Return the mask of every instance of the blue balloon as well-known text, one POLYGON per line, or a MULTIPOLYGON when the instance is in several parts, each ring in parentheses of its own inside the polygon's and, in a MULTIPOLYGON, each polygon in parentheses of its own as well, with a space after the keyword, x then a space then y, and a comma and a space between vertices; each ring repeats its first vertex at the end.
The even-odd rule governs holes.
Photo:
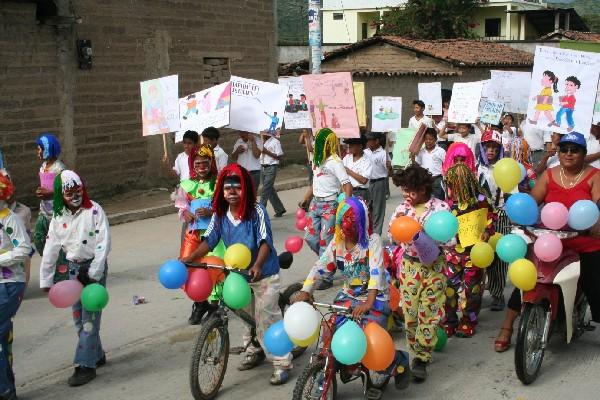
POLYGON ((505 209, 509 217, 515 224, 528 226, 534 225, 538 222, 539 212, 538 205, 533 197, 525 193, 518 193, 510 195, 505 205, 505 209))
POLYGON ((518 235, 514 234, 507 234, 502 237, 497 243, 496 248, 496 252, 500 259, 510 264, 518 259, 525 258, 527 251, 527 244, 523 238, 518 235))
POLYGON ((437 211, 429 216, 426 221, 424 227, 425 231, 429 237, 439 242, 446 242, 453 238, 458 233, 458 220, 450 211, 437 211))
POLYGON ((586 230, 595 225, 598 220, 600 214, 597 205, 590 200, 579 200, 573 204, 569 210, 568 220, 568 224, 572 229, 581 231, 582 230, 586 230))
POLYGON ((182 287, 186 282, 188 278, 188 272, 186 266, 181 262, 177 260, 169 260, 160 267, 159 274, 159 280, 164 287, 168 289, 177 289, 182 287))
POLYGON ((276 356, 282 357, 291 352, 294 346, 284 329, 284 324, 282 319, 269 327, 265 332, 264 336, 264 340, 265 346, 268 352, 276 356))
POLYGON ((527 175, 526 169, 523 164, 519 163, 518 164, 518 165, 520 169, 521 174, 521 178, 520 182, 524 180, 527 175))
POLYGON ((334 356, 337 361, 345 365, 351 365, 356 364, 362 360, 366 352, 367 346, 366 336, 360 327, 353 320, 347 320, 342 326, 337 329, 333 336, 331 344, 331 349, 334 356))

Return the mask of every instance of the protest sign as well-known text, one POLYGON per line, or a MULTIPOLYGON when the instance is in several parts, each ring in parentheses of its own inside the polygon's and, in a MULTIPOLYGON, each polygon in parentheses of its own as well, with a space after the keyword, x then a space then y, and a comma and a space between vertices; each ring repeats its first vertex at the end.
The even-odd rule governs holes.
POLYGON ((453 84, 452 96, 449 107, 448 114, 448 122, 459 123, 474 123, 479 115, 479 105, 483 84, 480 80, 476 82, 458 83, 453 84))
POLYGON ((442 105, 441 86, 441 82, 431 82, 429 83, 418 83, 418 98, 425 103, 424 115, 442 115, 442 105))
MULTIPOLYGON (((191 213, 195 215, 196 211, 199 209, 205 208, 212 209, 212 199, 196 199, 191 201, 190 205, 190 209, 191 213)), ((189 224, 189 230, 203 230, 207 229, 211 219, 210 215, 207 217, 197 217, 193 222, 189 224)))
POLYGON ((508 112, 524 114, 527 110, 529 89, 531 85, 531 72, 516 71, 490 70, 491 77, 490 82, 489 92, 487 97, 493 100, 502 102, 504 105, 504 111, 508 112))
POLYGON ((283 118, 287 93, 286 87, 273 83, 243 78, 235 76, 231 76, 231 94, 230 117, 229 128, 259 134, 262 130, 273 134, 280 131, 283 118))
POLYGON ((175 142, 180 142, 183 138, 183 134, 188 130, 193 130, 200 133, 206 128, 211 126, 217 128, 223 127, 229 124, 230 112, 231 83, 228 82, 191 94, 179 100, 180 130, 176 133, 175 142))
POLYGON ((599 84, 597 91, 594 107, 593 119, 593 123, 596 124, 600 123, 600 81, 599 84))
POLYGON ((394 166, 398 166, 405 167, 410 163, 410 154, 409 149, 412 142, 415 137, 416 133, 416 129, 412 128, 403 128, 398 130, 396 134, 396 140, 394 144, 392 162, 394 166))
POLYGON ((303 82, 309 105, 309 112, 313 115, 316 122, 313 128, 314 132, 326 127, 332 129, 338 137, 343 138, 359 137, 360 134, 352 82, 351 75, 349 72, 341 72, 337 73, 319 74, 306 75, 302 76, 303 82))
POLYGON ((576 131, 588 136, 593 115, 600 71, 600 54, 551 47, 537 46, 534 59, 533 76, 530 90, 527 114, 527 121, 529 125, 542 129, 549 128, 553 131, 565 134, 572 131, 576 131))
POLYGON ((458 216, 458 222, 458 236, 460 245, 465 248, 481 241, 481 237, 487 225, 487 209, 481 209, 458 216))
POLYGON ((482 105, 482 109, 480 113, 480 122, 487 124, 491 124, 495 125, 499 124, 502 114, 504 106, 504 102, 489 100, 485 100, 482 105))
POLYGON ((287 95, 285 104, 284 123, 286 129, 295 129, 312 128, 315 122, 311 120, 311 115, 309 111, 303 84, 301 77, 279 77, 278 81, 280 85, 287 88, 287 95))
POLYGON ((372 131, 379 132, 397 132, 401 127, 401 121, 402 97, 395 97, 373 96, 371 105, 372 105, 371 121, 372 131))
POLYGON ((367 123, 366 116, 366 109, 365 86, 365 82, 353 82, 353 86, 355 102, 357 113, 358 122, 360 127, 366 127, 367 123))
POLYGON ((174 132, 180 129, 179 116, 178 75, 172 75, 156 79, 140 82, 140 88, 142 108, 142 127, 144 136, 169 133, 174 132))

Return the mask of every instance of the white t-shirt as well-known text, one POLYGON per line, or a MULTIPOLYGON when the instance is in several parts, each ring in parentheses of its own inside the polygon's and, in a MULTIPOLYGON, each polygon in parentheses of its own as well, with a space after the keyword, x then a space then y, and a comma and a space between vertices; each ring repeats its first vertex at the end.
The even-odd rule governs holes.
MULTIPOLYGON (((595 154, 600 152, 600 141, 596 139, 593 135, 590 135, 587 141, 587 155, 590 155, 595 154)), ((589 164, 591 166, 600 169, 600 160, 597 160, 589 164)))
POLYGON ((445 159, 446 151, 440 147, 436 145, 433 150, 429 151, 423 147, 418 154, 415 159, 416 162, 424 168, 428 170, 434 177, 442 174, 442 165, 445 159))
MULTIPOLYGON (((278 156, 282 156, 284 154, 282 148, 280 141, 275 137, 269 137, 264 144, 264 149, 265 149, 278 156)), ((261 165, 279 165, 280 161, 266 154, 261 154, 261 165)))
POLYGON ((174 164, 173 169, 178 175, 181 182, 190 178, 190 174, 188 160, 188 156, 185 152, 181 152, 176 158, 174 164))
POLYGON ((520 128, 527 143, 529 144, 531 151, 544 150, 544 137, 545 133, 542 129, 535 128, 526 123, 526 121, 521 121, 520 128))
POLYGON ((418 129, 421 123, 425 124, 428 128, 432 128, 433 126, 433 120, 427 116, 423 116, 421 119, 417 120, 416 116, 413 115, 409 120, 408 126, 409 128, 418 129))
POLYGON ((510 131, 506 130, 503 130, 501 135, 502 139, 502 143, 505 155, 506 156, 510 154, 512 143, 516 135, 516 128, 512 127, 510 127, 510 131))
POLYGON ((214 147, 215 160, 218 172, 220 172, 228 163, 228 156, 226 152, 217 144, 215 148, 214 147))
POLYGON ((341 160, 337 157, 330 156, 320 167, 314 166, 313 169, 313 195, 317 197, 328 197, 336 194, 340 192, 342 185, 350 182, 349 177, 341 160))
POLYGON ((481 141, 481 134, 469 134, 465 137, 461 136, 461 135, 457 133, 455 134, 448 134, 447 136, 448 140, 460 143, 464 143, 469 146, 472 151, 474 155, 477 155, 479 151, 478 147, 481 141))
MULTIPOLYGON (((361 158, 354 162, 354 158, 352 154, 347 154, 343 159, 343 165, 355 173, 359 175, 368 179, 372 173, 372 163, 369 157, 365 153, 361 158)), ((366 189, 369 187, 369 183, 363 184, 359 183, 356 179, 349 175, 348 176, 353 188, 362 188, 366 189)))
POLYGON ((251 140, 255 140, 259 149, 262 149, 262 141, 260 138, 250 135, 248 142, 244 142, 240 137, 235 143, 233 149, 234 153, 238 147, 242 146, 247 150, 237 156, 237 163, 249 171, 260 171, 261 169, 260 159, 254 156, 252 152, 252 145, 251 140))
POLYGON ((371 180, 376 179, 387 178, 388 176, 387 162, 389 159, 389 155, 381 146, 374 151, 367 149, 364 150, 364 154, 368 156, 372 163, 372 172, 370 178, 371 180))

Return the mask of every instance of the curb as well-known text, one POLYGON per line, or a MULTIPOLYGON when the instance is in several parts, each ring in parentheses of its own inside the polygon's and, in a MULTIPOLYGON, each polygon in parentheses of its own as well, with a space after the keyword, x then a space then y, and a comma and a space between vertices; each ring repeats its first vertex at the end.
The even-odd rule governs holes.
MULTIPOLYGON (((108 215, 109 225, 113 226, 138 221, 151 218, 155 218, 171 214, 176 214, 176 210, 171 202, 167 204, 143 209, 126 211, 108 215)), ((287 181, 275 184, 275 189, 278 191, 284 191, 304 187, 309 185, 309 178, 301 178, 297 180, 287 181)))

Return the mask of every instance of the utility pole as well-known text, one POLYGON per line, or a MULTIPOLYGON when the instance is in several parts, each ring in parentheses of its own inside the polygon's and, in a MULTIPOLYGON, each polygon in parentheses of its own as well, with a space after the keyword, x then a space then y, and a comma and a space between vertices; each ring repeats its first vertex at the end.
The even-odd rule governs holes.
POLYGON ((322 40, 322 26, 321 21, 322 19, 321 0, 308 0, 308 34, 310 50, 310 57, 309 61, 310 67, 311 74, 321 74, 322 40))

